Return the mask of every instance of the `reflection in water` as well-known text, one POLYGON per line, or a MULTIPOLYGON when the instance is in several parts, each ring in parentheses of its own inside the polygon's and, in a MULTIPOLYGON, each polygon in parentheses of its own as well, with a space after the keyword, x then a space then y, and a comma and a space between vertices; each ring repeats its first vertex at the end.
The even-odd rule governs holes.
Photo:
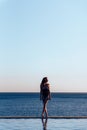
POLYGON ((47 130, 47 119, 43 119, 42 117, 42 120, 43 130, 47 130))

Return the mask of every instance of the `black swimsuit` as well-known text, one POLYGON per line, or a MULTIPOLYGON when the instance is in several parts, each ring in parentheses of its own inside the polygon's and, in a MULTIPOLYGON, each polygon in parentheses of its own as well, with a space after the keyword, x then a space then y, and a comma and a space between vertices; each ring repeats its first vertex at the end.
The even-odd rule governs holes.
POLYGON ((43 103, 46 99, 50 99, 48 97, 50 92, 48 86, 44 86, 43 88, 42 86, 42 97, 43 103))

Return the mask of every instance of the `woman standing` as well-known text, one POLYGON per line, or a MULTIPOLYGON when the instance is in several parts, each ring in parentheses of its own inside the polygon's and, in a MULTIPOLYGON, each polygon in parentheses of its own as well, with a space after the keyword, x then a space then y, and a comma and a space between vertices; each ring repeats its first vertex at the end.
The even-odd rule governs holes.
POLYGON ((48 117, 47 106, 48 99, 49 101, 51 99, 50 92, 50 85, 49 85, 47 77, 44 77, 42 80, 42 81, 40 85, 40 100, 43 100, 43 107, 42 114, 42 118, 44 118, 44 114, 46 114, 46 119, 48 117))

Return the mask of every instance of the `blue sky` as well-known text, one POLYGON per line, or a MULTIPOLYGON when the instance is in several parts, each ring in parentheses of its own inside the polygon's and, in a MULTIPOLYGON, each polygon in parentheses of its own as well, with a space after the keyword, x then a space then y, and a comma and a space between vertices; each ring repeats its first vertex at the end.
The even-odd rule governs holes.
POLYGON ((60 92, 87 92, 87 34, 87 0, 72 0, 74 1, 66 0, 43 0, 45 1, 37 0, 32 1, 28 0, 0 0, 0 91, 11 91, 9 92, 16 91, 23 91, 27 92, 34 91, 39 91, 39 85, 43 77, 47 76, 51 85, 51 91, 60 92))

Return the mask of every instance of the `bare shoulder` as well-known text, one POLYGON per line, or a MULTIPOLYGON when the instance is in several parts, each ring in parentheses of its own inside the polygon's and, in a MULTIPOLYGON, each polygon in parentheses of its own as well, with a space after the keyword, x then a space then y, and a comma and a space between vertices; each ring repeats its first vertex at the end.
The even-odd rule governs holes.
POLYGON ((50 89, 50 84, 48 83, 47 84, 47 85, 50 89))

